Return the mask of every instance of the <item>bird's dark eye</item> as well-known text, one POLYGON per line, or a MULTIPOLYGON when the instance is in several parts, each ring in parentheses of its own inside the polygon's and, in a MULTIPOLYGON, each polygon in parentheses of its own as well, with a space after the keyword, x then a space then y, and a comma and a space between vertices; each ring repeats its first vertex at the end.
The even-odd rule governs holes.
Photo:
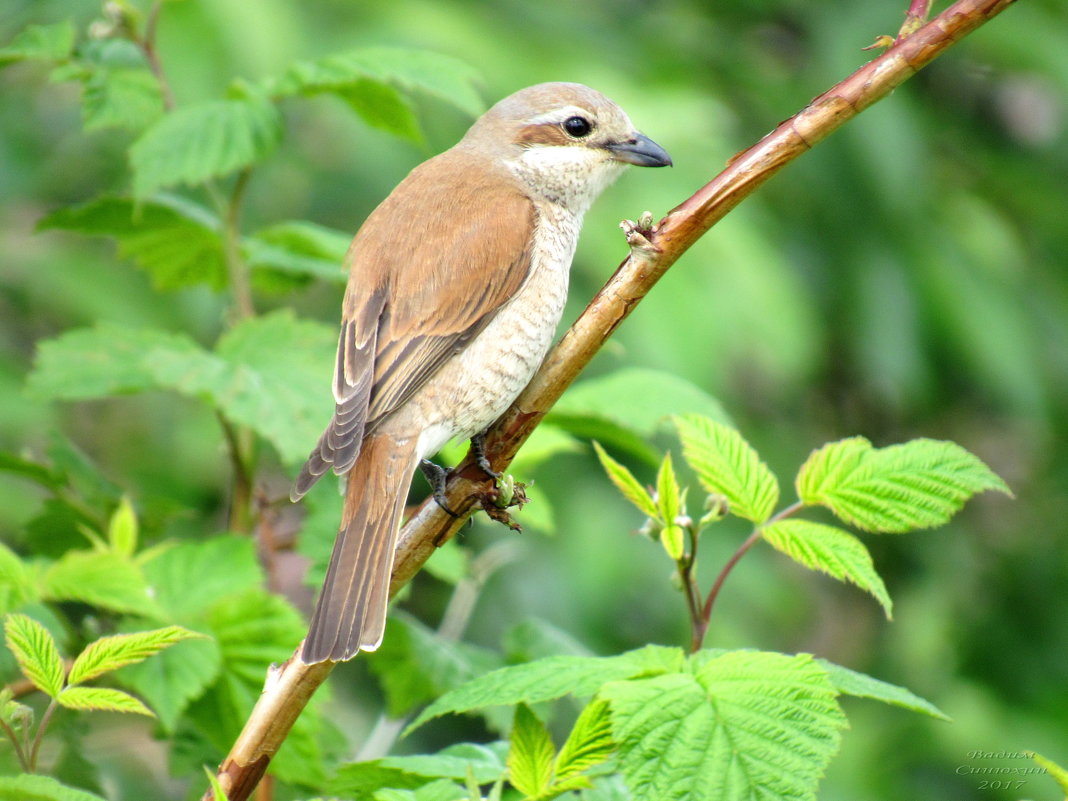
POLYGON ((592 131, 593 127, 590 121, 581 116, 573 116, 566 119, 563 123, 563 127, 567 134, 575 138, 582 138, 588 135, 592 131))

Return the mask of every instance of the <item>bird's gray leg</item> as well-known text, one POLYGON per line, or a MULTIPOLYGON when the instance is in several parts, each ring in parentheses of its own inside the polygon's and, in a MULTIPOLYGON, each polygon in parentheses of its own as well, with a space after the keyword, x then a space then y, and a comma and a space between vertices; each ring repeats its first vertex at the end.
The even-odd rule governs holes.
POLYGON ((456 518, 460 516, 451 509, 446 503, 445 490, 448 471, 427 459, 422 459, 418 466, 430 485, 435 502, 452 517, 456 518))
POLYGON ((485 453, 485 431, 475 434, 471 439, 471 446, 478 465, 486 474, 495 479, 501 478, 501 473, 493 470, 485 453))

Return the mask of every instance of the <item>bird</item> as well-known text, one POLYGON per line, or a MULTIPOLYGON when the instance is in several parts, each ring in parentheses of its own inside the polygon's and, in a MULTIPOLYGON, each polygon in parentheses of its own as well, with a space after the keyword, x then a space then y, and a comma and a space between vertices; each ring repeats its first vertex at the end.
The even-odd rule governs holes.
MULTIPOLYGON (((451 440, 475 439, 509 407, 539 367, 553 338, 564 307, 570 269, 584 215, 596 198, 629 165, 659 167, 673 164, 665 149, 637 130, 621 107, 599 92, 579 83, 554 82, 530 86, 503 98, 477 119, 456 145, 414 168, 364 221, 344 257, 349 270, 333 379, 334 415, 296 479, 290 497, 297 502, 327 470, 347 477, 345 508, 326 575, 300 655, 303 663, 336 662, 379 648, 384 634, 391 574, 399 526, 414 471, 421 466, 433 485, 442 486, 444 471, 426 460, 451 440)), ((493 476, 484 457, 479 462, 493 476)))

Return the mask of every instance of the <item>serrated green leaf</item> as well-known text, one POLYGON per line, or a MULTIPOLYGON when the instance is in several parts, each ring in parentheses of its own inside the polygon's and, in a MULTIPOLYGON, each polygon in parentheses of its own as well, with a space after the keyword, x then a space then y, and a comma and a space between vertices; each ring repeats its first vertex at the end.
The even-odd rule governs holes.
POLYGON ((187 200, 161 195, 150 201, 136 202, 130 198, 105 196, 86 203, 59 209, 44 217, 37 225, 40 230, 54 229, 72 231, 92 236, 106 236, 116 240, 120 257, 131 259, 137 266, 149 273, 156 288, 163 290, 179 289, 203 283, 217 289, 224 287, 228 281, 219 221, 212 212, 187 200))
POLYGON ((839 746, 840 732, 846 722, 826 673, 810 657, 746 651, 729 652, 695 661, 694 673, 678 673, 607 684, 600 693, 610 704, 614 739, 618 742, 620 769, 635 801, 670 801, 674 799, 713 799, 723 801, 758 798, 816 799, 817 782, 839 746))
POLYGON ((300 613, 285 599, 259 588, 254 588, 222 599, 211 607, 205 616, 205 623, 218 642, 225 670, 231 675, 247 682, 250 687, 260 688, 268 665, 288 658, 306 633, 306 627, 300 613))
POLYGON ((114 611, 154 616, 159 611, 148 591, 148 585, 141 570, 133 560, 112 552, 70 551, 46 569, 41 578, 41 597, 48 600, 65 601, 74 600, 114 611))
POLYGON ((770 523, 762 528, 762 535, 768 543, 803 566, 823 572, 837 579, 849 581, 874 596, 884 608, 887 618, 892 619, 892 602, 881 578, 876 571, 871 557, 866 547, 857 537, 839 528, 809 521, 793 519, 770 523))
POLYGON ((33 774, 23 774, 16 776, 0 776, 0 801, 106 801, 101 796, 79 789, 66 786, 51 777, 33 774))
POLYGON ((155 388, 160 386, 152 367, 154 359, 163 354, 177 354, 192 360, 205 352, 188 336, 149 329, 132 329, 109 324, 102 324, 94 328, 70 331, 56 338, 38 343, 34 367, 27 380, 27 390, 36 397, 46 399, 77 400, 92 399, 155 388))
POLYGON ((187 337, 158 331, 129 329, 111 325, 69 332, 39 345, 35 367, 28 380, 28 390, 44 398, 87 399, 163 387, 211 401, 230 421, 249 426, 275 446, 286 462, 301 462, 329 416, 329 398, 314 390, 323 375, 329 375, 336 345, 335 329, 313 321, 299 320, 287 309, 240 322, 221 338, 213 355, 187 337))
POLYGON ((701 483, 709 492, 721 494, 728 499, 731 513, 760 524, 770 517, 780 496, 777 480, 755 451, 736 430, 710 419, 695 415, 687 415, 674 419, 683 447, 684 458, 697 474, 701 483))
POLYGON ((184 542, 159 553, 144 565, 143 570, 154 596, 169 620, 189 624, 202 623, 208 610, 216 604, 261 586, 264 580, 263 572, 256 556, 254 543, 248 537, 224 536, 193 542, 184 542), (189 587, 196 587, 196 592, 190 592, 189 587))
POLYGON ((183 713, 192 701, 200 697, 220 675, 222 660, 217 643, 210 638, 188 641, 179 648, 164 650, 150 659, 121 668, 114 674, 114 682, 136 692, 154 710, 164 731, 169 734, 173 734, 183 713))
POLYGON ((996 490, 1011 495, 1008 486, 979 459, 955 443, 918 438, 905 444, 876 449, 865 439, 857 437, 826 445, 813 453, 801 468, 797 478, 797 493, 804 503, 825 505, 842 520, 864 530, 892 533, 901 533, 918 528, 928 528, 945 524, 973 494, 986 490, 996 490))
POLYGON ((7 645, 17 661, 21 671, 36 688, 53 698, 57 697, 63 688, 64 676, 63 662, 54 638, 42 624, 23 614, 10 614, 5 617, 4 626, 7 645))
POLYGON ((263 158, 276 146, 282 135, 281 119, 275 105, 258 97, 204 102, 179 108, 165 115, 147 130, 130 148, 130 161, 133 174, 133 189, 136 197, 145 198, 161 188, 181 184, 195 185, 247 166, 263 158))
POLYGON ((546 423, 563 428, 583 439, 595 439, 631 453, 655 466, 660 462, 660 453, 648 445, 646 440, 654 435, 664 422, 676 414, 695 413, 729 424, 729 417, 716 399, 691 382, 665 371, 643 368, 623 368, 603 375, 578 381, 568 389, 546 417, 546 423))
POLYGON ((520 703, 516 708, 510 740, 511 744, 506 763, 509 771, 509 782, 527 797, 537 797, 547 790, 552 779, 553 761, 555 749, 546 727, 527 705, 520 703))
POLYGON ((64 688, 57 698, 58 703, 68 709, 110 711, 126 713, 131 713, 154 717, 154 713, 145 706, 141 701, 129 694, 119 690, 108 688, 76 686, 64 688))
POLYGON ((422 712, 406 730, 410 732, 428 720, 449 713, 465 712, 497 705, 533 704, 569 695, 580 696, 593 695, 604 682, 636 676, 653 675, 680 669, 685 660, 679 649, 656 646, 646 647, 612 657, 553 656, 525 664, 512 666, 493 671, 444 694, 422 712))
POLYGON ((430 93, 476 117, 484 110, 484 105, 472 86, 479 76, 473 68, 455 58, 427 51, 380 47, 331 55, 315 61, 295 63, 272 90, 282 94, 307 94, 326 91, 340 92, 357 83, 371 81, 398 86, 406 91, 420 90, 430 93))
POLYGON ((123 556, 133 556, 138 544, 138 521, 131 503, 125 495, 108 522, 108 542, 110 547, 114 552, 123 556))
POLYGON ((876 700, 946 721, 951 719, 928 701, 905 688, 885 682, 865 674, 844 667, 823 659, 815 660, 827 671, 829 678, 837 691, 841 694, 876 700))
POLYGON ((57 23, 48 25, 31 25, 16 35, 12 41, 0 49, 0 66, 23 60, 36 60, 57 61, 68 57, 73 49, 75 34, 73 23, 68 19, 57 23))
POLYGON ((611 458, 597 441, 592 444, 599 459, 609 478, 626 498, 646 516, 655 520, 660 520, 659 511, 656 504, 648 492, 625 466, 611 458))
POLYGON ((74 661, 69 672, 67 681, 71 685, 79 684, 123 666, 137 663, 178 642, 193 638, 204 638, 201 634, 176 625, 159 629, 135 633, 114 635, 101 638, 88 645, 74 661))
POLYGON ((1032 758, 1035 763, 1046 770, 1048 774, 1057 783, 1061 790, 1066 796, 1066 801, 1068 801, 1068 770, 1055 763, 1051 760, 1037 753, 1032 753, 1032 758))
POLYGON ((557 756, 555 766, 555 778, 557 782, 573 777, 607 760, 615 749, 615 744, 612 738, 611 722, 608 703, 603 700, 595 700, 586 706, 576 721, 568 737, 557 756))
POLYGON ((82 113, 83 126, 86 131, 117 128, 139 133, 160 118, 164 112, 163 96, 158 81, 149 70, 143 67, 100 67, 91 71, 83 84, 82 113))

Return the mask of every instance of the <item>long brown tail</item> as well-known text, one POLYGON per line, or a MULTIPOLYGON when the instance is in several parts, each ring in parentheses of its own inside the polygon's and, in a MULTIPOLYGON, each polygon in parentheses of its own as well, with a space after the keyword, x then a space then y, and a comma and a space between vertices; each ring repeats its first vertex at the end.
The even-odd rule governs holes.
POLYGON ((400 518, 416 462, 415 437, 399 440, 388 434, 375 434, 364 439, 358 458, 349 475, 341 527, 335 543, 323 588, 300 656, 305 663, 348 660, 360 650, 375 650, 381 642, 385 624, 391 574, 400 518))

